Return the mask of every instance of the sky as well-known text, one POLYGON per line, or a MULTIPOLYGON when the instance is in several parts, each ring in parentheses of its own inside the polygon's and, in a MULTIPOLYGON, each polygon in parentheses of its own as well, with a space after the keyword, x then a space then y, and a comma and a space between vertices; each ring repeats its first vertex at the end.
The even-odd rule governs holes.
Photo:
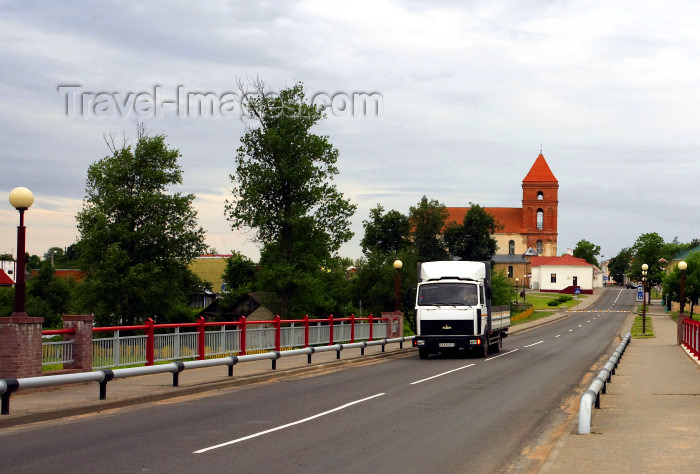
POLYGON ((109 154, 105 137, 134 139, 137 121, 143 122, 150 134, 166 134, 169 147, 180 149, 184 183, 174 190, 194 194, 200 225, 207 231, 207 244, 223 254, 236 250, 256 260, 259 254, 250 232, 233 231, 223 212, 235 170, 235 155, 247 123, 240 106, 240 84, 258 76, 274 92, 302 81, 310 99, 328 105, 327 118, 312 130, 327 137, 340 153, 336 186, 358 208, 352 219, 353 239, 341 248, 341 257, 360 258, 363 223, 377 204, 406 214, 424 195, 448 206, 521 207, 521 182, 541 150, 559 183, 558 254, 584 239, 601 246, 601 257, 610 259, 644 233, 657 232, 668 242, 677 237, 683 243, 699 237, 697 192, 700 132, 700 3, 689 1, 383 1, 254 1, 32 2, 0 1, 0 203, 0 253, 16 253, 18 213, 8 202, 9 191, 20 185, 33 191, 36 202, 25 214, 28 253, 42 255, 51 247, 67 247, 79 237, 74 216, 82 209, 88 166, 109 154), (213 106, 201 111, 197 98, 207 94, 213 106))

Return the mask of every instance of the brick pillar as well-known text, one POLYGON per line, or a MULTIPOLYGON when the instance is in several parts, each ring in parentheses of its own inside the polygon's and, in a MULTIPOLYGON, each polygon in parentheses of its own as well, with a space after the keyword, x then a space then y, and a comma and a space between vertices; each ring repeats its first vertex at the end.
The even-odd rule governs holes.
POLYGON ((404 316, 402 312, 398 311, 392 312, 382 312, 381 315, 388 318, 387 323, 387 331, 386 338, 389 339, 401 337, 403 336, 403 320, 404 316))
POLYGON ((41 332, 44 319, 40 317, 16 316, 0 317, 0 378, 21 378, 41 376, 42 342, 41 332))
POLYGON ((93 330, 94 315, 64 315, 62 318, 64 329, 75 329, 75 335, 70 336, 73 340, 73 358, 74 362, 71 364, 64 364, 64 369, 70 369, 88 372, 92 370, 93 330))

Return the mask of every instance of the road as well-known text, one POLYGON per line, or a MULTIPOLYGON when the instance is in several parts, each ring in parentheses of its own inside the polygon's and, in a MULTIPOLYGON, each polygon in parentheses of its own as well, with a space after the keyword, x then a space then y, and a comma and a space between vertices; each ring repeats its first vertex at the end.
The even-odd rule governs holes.
POLYGON ((578 397, 582 379, 602 366, 601 358, 609 356, 635 298, 635 290, 607 289, 587 312, 573 313, 558 321, 506 338, 501 353, 482 358, 436 356, 421 361, 416 353, 379 363, 363 364, 328 374, 226 390, 210 396, 188 398, 5 430, 0 435, 4 472, 202 472, 497 472, 530 470, 546 454, 554 433, 568 424, 572 397, 578 397))

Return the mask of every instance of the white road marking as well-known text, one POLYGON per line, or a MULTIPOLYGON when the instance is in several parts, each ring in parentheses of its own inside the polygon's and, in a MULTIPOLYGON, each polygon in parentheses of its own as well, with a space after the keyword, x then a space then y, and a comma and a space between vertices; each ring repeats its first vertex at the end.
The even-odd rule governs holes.
POLYGON ((569 332, 572 332, 573 330, 574 329, 570 329, 569 332))
POLYGON ((366 401, 385 395, 385 393, 380 393, 375 395, 351 402, 324 412, 290 423, 247 436, 216 445, 201 449, 193 452, 195 454, 200 454, 208 451, 227 446, 277 431, 309 421, 335 412, 366 401))
POLYGON ((449 371, 432 376, 424 379, 413 382, 410 384, 412 385, 424 382, 444 375, 464 369, 476 365, 474 364, 468 364, 470 365, 463 366, 449 371))
POLYGON ((524 346, 522 346, 526 348, 527 347, 531 347, 539 344, 544 342, 545 341, 541 341, 528 345, 524 346))
POLYGON ((489 358, 484 361, 485 362, 501 357, 512 353, 518 351, 518 349, 514 349, 514 350, 501 354, 500 355, 489 358))
POLYGON ((559 338, 561 335, 560 336, 559 334, 555 336, 555 338, 559 338))

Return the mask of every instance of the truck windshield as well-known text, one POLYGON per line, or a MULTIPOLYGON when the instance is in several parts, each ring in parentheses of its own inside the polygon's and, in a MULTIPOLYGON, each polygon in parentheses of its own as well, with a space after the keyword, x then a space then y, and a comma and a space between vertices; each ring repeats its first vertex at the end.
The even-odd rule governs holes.
POLYGON ((428 283, 420 286, 418 296, 418 305, 425 306, 439 306, 443 305, 462 306, 474 306, 478 304, 478 296, 477 285, 466 283, 428 283))

